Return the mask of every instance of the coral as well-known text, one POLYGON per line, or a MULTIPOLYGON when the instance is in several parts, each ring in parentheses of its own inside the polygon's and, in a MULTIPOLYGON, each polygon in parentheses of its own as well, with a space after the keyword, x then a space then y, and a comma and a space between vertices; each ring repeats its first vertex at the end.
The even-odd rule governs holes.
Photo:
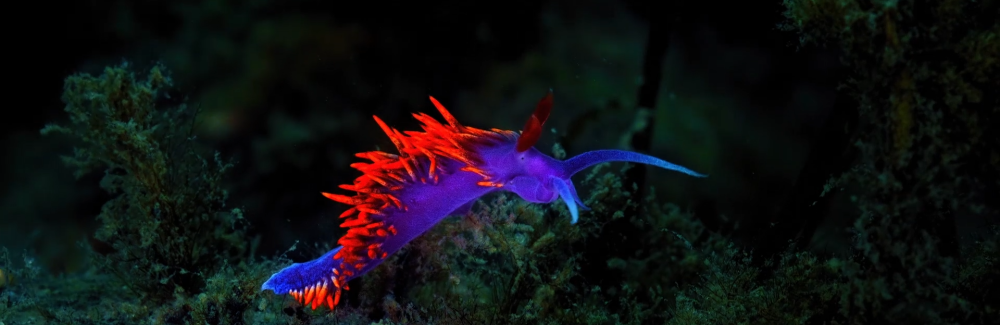
POLYGON ((170 106, 172 99, 163 91, 172 85, 162 65, 153 65, 145 80, 138 80, 126 64, 106 68, 101 76, 78 74, 66 78, 63 96, 71 123, 65 126, 47 125, 41 134, 60 133, 69 135, 79 142, 73 156, 62 157, 65 162, 76 169, 77 177, 96 170, 105 173, 100 186, 115 196, 103 206, 98 218, 100 225, 92 242, 97 262, 103 270, 115 275, 141 298, 167 299, 177 292, 198 293, 204 283, 204 272, 214 272, 228 259, 241 256, 245 250, 240 209, 225 210, 226 193, 221 184, 223 174, 231 165, 222 161, 217 152, 213 163, 203 159, 191 133, 195 112, 185 105, 170 106))

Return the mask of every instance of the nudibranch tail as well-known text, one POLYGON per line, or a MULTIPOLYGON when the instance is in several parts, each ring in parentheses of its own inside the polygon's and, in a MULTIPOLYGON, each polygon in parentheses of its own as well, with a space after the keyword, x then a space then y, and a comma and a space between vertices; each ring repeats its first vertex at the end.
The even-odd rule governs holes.
POLYGON ((343 247, 339 247, 310 262, 293 264, 272 275, 262 286, 261 290, 271 290, 277 294, 288 294, 304 305, 312 305, 312 310, 324 304, 332 309, 339 303, 343 289, 348 291, 347 280, 356 273, 344 264, 342 259, 333 257, 340 252, 343 247))

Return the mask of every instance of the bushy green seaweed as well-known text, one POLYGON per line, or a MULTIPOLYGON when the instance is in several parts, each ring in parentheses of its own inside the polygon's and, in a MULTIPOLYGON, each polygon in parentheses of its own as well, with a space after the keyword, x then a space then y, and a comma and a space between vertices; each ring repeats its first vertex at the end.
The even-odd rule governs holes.
POLYGON ((782 28, 799 33, 804 44, 837 45, 851 74, 841 90, 858 103, 858 128, 853 135, 860 158, 856 167, 832 178, 829 189, 852 188, 851 197, 856 209, 851 256, 824 258, 792 248, 776 262, 768 261, 759 269, 738 249, 708 259, 712 268, 704 274, 700 285, 689 288, 679 298, 675 317, 670 322, 681 324, 780 324, 803 323, 860 324, 985 324, 1000 318, 997 293, 982 288, 997 282, 996 258, 997 232, 992 230, 972 247, 961 247, 954 228, 955 217, 995 218, 998 206, 983 198, 995 196, 1000 169, 996 129, 986 123, 997 120, 1000 58, 1000 26, 996 20, 997 1, 885 1, 785 0, 787 21, 782 28))
POLYGON ((73 155, 62 159, 75 168, 78 176, 94 171, 105 173, 100 186, 115 196, 103 208, 97 219, 101 222, 92 244, 99 255, 96 260, 101 269, 115 275, 138 296, 145 299, 167 300, 176 292, 199 292, 204 284, 204 279, 229 259, 242 256, 246 249, 243 235, 240 209, 225 210, 226 193, 221 184, 223 174, 231 165, 222 161, 217 153, 212 164, 201 157, 190 133, 194 122, 194 112, 184 104, 173 106, 166 105, 164 90, 172 84, 162 65, 154 65, 144 80, 138 80, 127 64, 105 69, 102 75, 77 74, 66 78, 63 96, 71 123, 65 126, 47 125, 41 134, 61 133, 72 136, 80 142, 73 155))
MULTIPOLYGON (((996 250, 1000 241, 1000 235, 995 228, 989 235, 972 247, 960 262, 938 266, 914 266, 905 274, 885 272, 885 262, 875 265, 861 254, 846 258, 821 258, 791 247, 775 264, 773 273, 766 274, 752 264, 750 255, 738 248, 730 248, 719 254, 712 254, 707 261, 711 266, 697 285, 689 287, 679 295, 669 324, 874 324, 987 324, 996 319, 1000 310, 996 302, 996 293, 991 291, 998 279, 996 250), (938 276, 935 272, 942 269, 952 271, 946 276, 938 276)), ((910 263, 928 257, 920 254, 890 257, 910 263)))

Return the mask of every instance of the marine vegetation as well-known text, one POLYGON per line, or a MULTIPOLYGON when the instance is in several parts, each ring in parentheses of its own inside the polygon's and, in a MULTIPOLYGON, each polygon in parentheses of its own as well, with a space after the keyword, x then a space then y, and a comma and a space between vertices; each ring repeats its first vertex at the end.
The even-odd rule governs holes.
POLYGON ((101 225, 90 241, 101 269, 117 276, 137 295, 146 299, 167 300, 176 292, 198 292, 204 284, 205 277, 201 272, 218 269, 226 261, 242 255, 246 249, 242 234, 241 209, 225 210, 227 194, 221 184, 223 173, 232 166, 216 154, 212 163, 205 159, 193 139, 194 110, 186 105, 166 105, 184 98, 170 98, 169 88, 173 82, 159 63, 151 67, 145 79, 140 81, 126 64, 106 68, 101 76, 78 74, 66 78, 63 99, 71 121, 67 126, 51 124, 42 129, 41 134, 65 133, 79 143, 72 156, 64 156, 63 161, 74 168, 78 177, 96 170, 105 173, 100 185, 114 197, 104 205, 98 219, 101 225))

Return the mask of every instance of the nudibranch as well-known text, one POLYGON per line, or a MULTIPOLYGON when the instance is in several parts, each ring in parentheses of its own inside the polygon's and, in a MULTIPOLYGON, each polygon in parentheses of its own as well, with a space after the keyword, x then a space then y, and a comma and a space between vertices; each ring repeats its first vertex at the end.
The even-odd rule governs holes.
POLYGON ((398 154, 376 151, 357 153, 357 157, 369 160, 350 165, 363 173, 350 184, 340 185, 341 189, 356 193, 352 195, 321 193, 327 198, 351 206, 339 216, 345 220, 340 227, 348 228, 346 235, 337 241, 340 246, 312 261, 293 264, 272 275, 262 286, 262 290, 271 290, 277 294, 288 294, 304 305, 312 305, 313 309, 326 304, 331 310, 339 303, 343 290, 348 290, 348 281, 370 271, 413 239, 425 232, 447 216, 468 213, 476 199, 495 191, 513 192, 526 201, 537 203, 550 203, 562 198, 568 208, 572 224, 578 220, 579 210, 588 210, 577 195, 571 176, 595 164, 614 161, 647 164, 697 177, 707 176, 649 155, 620 150, 595 150, 561 161, 532 148, 540 136, 553 104, 552 91, 540 100, 520 134, 514 131, 497 129, 486 130, 462 125, 434 96, 429 99, 444 118, 445 125, 425 113, 412 114, 421 123, 423 131, 400 131, 390 127, 375 115, 374 120, 388 136, 398 150, 398 154))

